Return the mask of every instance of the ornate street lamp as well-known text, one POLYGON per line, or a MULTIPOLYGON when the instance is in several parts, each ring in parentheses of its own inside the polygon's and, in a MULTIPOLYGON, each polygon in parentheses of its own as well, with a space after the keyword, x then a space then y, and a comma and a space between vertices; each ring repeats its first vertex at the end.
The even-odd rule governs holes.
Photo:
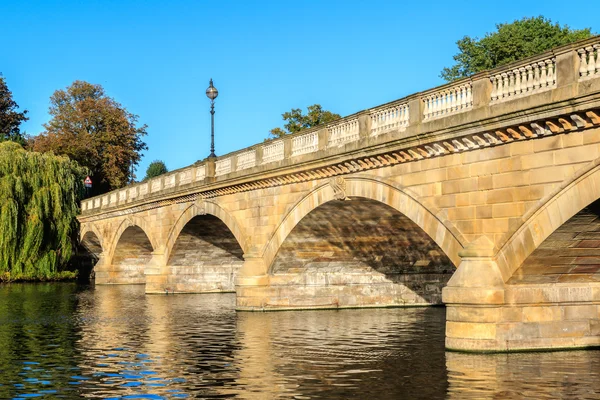
POLYGON ((210 79, 209 87, 207 88, 206 93, 207 97, 210 99, 211 103, 211 112, 210 110, 211 116, 211 151, 209 157, 216 157, 214 145, 214 102, 218 95, 218 91, 213 85, 212 79, 210 79))

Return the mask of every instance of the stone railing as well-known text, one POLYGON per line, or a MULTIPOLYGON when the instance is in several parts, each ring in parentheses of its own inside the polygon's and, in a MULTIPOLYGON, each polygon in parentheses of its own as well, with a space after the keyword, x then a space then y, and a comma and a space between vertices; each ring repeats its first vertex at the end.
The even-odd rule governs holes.
POLYGON ((398 104, 389 105, 375 109, 370 110, 371 128, 371 135, 375 136, 390 131, 405 128, 409 125, 409 106, 407 102, 403 102, 398 104))
POLYGON ((495 101, 499 102, 509 100, 519 96, 527 96, 540 91, 551 89, 556 87, 556 57, 546 59, 530 63, 520 66, 516 66, 504 72, 491 76, 490 78, 492 85, 491 102, 495 101))
POLYGON ((318 150, 318 132, 314 131, 312 132, 293 137, 292 142, 292 156, 296 156, 310 153, 314 152, 318 150))
POLYGON ((265 164, 277 161, 284 160, 284 140, 276 140, 269 144, 262 146, 262 164, 265 164))
POLYGON ((579 71, 580 79, 584 79, 590 77, 596 77, 600 75, 600 43, 590 44, 591 45, 578 49, 578 53, 580 58, 580 67, 579 71))
POLYGON ((229 174, 232 170, 231 160, 231 156, 227 158, 219 159, 215 162, 215 176, 220 176, 225 174, 229 174))
POLYGON ((329 124, 327 128, 329 132, 329 140, 328 147, 340 146, 346 143, 351 142, 358 140, 359 136, 359 124, 357 116, 352 118, 343 120, 329 124))
POLYGON ((241 153, 237 155, 236 160, 237 158, 236 170, 243 170, 245 169, 254 167, 256 164, 256 152, 253 148, 252 150, 241 153))
MULTIPOLYGON (((365 151, 372 146, 385 149, 393 141, 423 140, 422 138, 437 131, 450 129, 452 125, 470 123, 521 111, 533 105, 544 105, 572 99, 575 93, 600 93, 600 81, 590 81, 600 77, 600 35, 482 73, 348 116, 337 121, 238 151, 215 159, 210 159, 110 193, 84 200, 81 206, 85 214, 167 197, 172 193, 191 193, 201 187, 267 171, 310 163, 332 155, 339 157, 346 151, 365 151), (545 95, 534 97, 538 93, 545 94, 555 89, 551 96, 545 95)), ((408 160, 447 153, 450 147, 461 151, 497 143, 495 131, 473 136, 473 141, 446 140, 445 145, 424 143, 420 149, 402 152, 404 158, 408 160)), ((530 132, 526 128, 523 132, 509 131, 506 140, 523 135, 530 137, 546 133, 549 128, 532 123, 530 132)), ((575 120, 578 125, 586 121, 575 120)))
POLYGON ((435 118, 447 116, 447 115, 465 111, 472 107, 472 86, 471 82, 466 82, 451 86, 427 95, 423 100, 424 106, 423 116, 425 120, 435 118))

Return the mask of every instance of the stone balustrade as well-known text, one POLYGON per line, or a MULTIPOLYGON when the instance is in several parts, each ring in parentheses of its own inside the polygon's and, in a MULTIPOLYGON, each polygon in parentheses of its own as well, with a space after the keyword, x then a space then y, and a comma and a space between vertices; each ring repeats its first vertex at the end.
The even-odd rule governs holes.
MULTIPOLYGON (((600 36, 546 52, 540 55, 478 74, 438 88, 411 95, 399 100, 363 111, 329 124, 294 134, 172 172, 99 197, 82 201, 82 211, 87 214, 135 202, 141 202, 180 190, 188 192, 194 188, 243 176, 257 169, 266 170, 313 160, 334 153, 343 152, 346 146, 357 149, 401 139, 405 140, 448 128, 446 117, 460 117, 463 122, 502 115, 509 109, 501 108, 510 105, 512 111, 520 110, 519 99, 585 81, 600 77, 600 36), (480 113, 487 106, 487 111, 480 113), (424 121, 429 124, 424 128, 424 121)), ((524 132, 509 133, 485 132, 475 136, 468 142, 453 140, 425 145, 418 149, 407 149, 402 156, 408 160, 419 159, 430 154, 438 155, 453 150, 461 151, 475 147, 491 145, 523 135, 530 137, 558 128, 551 126, 538 126, 534 123, 524 132)), ((555 99, 550 95, 539 101, 552 102, 560 100, 570 92, 557 90, 555 99)))
POLYGON ((350 119, 332 123, 327 128, 329 132, 329 140, 328 147, 340 146, 346 143, 351 142, 358 140, 359 136, 359 124, 358 119, 359 118, 355 117, 350 119))
POLYGON ((556 59, 553 57, 537 62, 529 63, 525 65, 516 67, 501 73, 491 76, 492 89, 491 100, 499 102, 509 100, 519 96, 526 96, 541 91, 551 89, 556 87, 556 59))
POLYGON ((232 170, 231 161, 231 157, 227 157, 229 158, 220 159, 216 161, 215 166, 215 176, 219 176, 230 173, 232 170))
POLYGON ((237 155, 237 161, 236 170, 242 170, 254 167, 256 164, 256 152, 253 148, 252 150, 241 153, 237 155))
POLYGON ((600 75, 600 43, 587 46, 578 50, 578 52, 580 59, 580 67, 579 71, 580 79, 584 79, 590 77, 594 77, 600 75))
POLYGON ((446 116, 455 113, 465 111, 471 108, 473 104, 472 99, 472 86, 471 82, 466 82, 457 85, 451 86, 427 95, 423 100, 424 106, 423 116, 425 120, 446 116))
POLYGON ((262 146, 262 164, 265 164, 277 161, 284 160, 284 140, 277 140, 267 145, 262 146))
POLYGON ((317 131, 295 136, 292 140, 292 156, 296 156, 310 153, 314 152, 318 150, 318 142, 319 140, 318 133, 317 131))
POLYGON ((371 135, 375 136, 393 130, 400 130, 407 127, 409 124, 409 106, 407 102, 403 102, 398 104, 388 105, 380 108, 374 109, 370 111, 371 127, 371 135))

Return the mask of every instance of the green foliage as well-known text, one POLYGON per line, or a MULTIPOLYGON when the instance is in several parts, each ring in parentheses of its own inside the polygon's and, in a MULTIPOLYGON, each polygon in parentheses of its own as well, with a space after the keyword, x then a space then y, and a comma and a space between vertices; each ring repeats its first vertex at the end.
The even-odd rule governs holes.
POLYGON ((553 48, 587 38, 592 35, 590 29, 572 30, 567 25, 561 26, 542 16, 516 20, 511 23, 502 23, 496 25, 497 32, 488 33, 481 39, 466 36, 456 42, 460 52, 453 57, 456 63, 453 67, 443 69, 440 76, 447 81, 451 81, 471 75, 478 72, 490 69, 538 54, 553 48))
POLYGON ((15 111, 19 108, 17 103, 13 100, 11 91, 7 87, 4 77, 0 75, 0 142, 5 141, 13 141, 23 145, 25 141, 19 129, 21 123, 28 120, 26 116, 27 110, 20 112, 15 111))
POLYGON ((51 153, 26 152, 19 144, 4 141, 0 146, 0 280, 45 279, 55 278, 71 257, 77 230, 78 201, 83 196, 83 180, 87 171, 66 157, 56 156, 51 153))
POLYGON ((279 138, 287 134, 298 132, 308 128, 334 121, 341 118, 340 115, 322 109, 322 105, 316 104, 307 107, 308 112, 305 116, 300 109, 293 109, 289 112, 282 113, 283 120, 287 122, 284 125, 284 130, 278 127, 271 130, 270 132, 271 138, 279 138))
POLYGON ((106 95, 102 86, 80 81, 76 81, 65 90, 58 90, 52 95, 49 112, 52 117, 51 121, 43 126, 46 130, 34 139, 32 144, 33 150, 43 152, 52 151, 56 154, 66 155, 91 171, 94 184, 92 193, 99 194, 125 186, 132 178, 131 167, 138 164, 141 157, 141 151, 146 150, 148 146, 141 140, 146 133, 147 125, 137 126, 138 116, 130 113, 120 104, 106 95))
POLYGON ((147 180, 163 174, 168 172, 168 170, 164 162, 159 160, 155 160, 148 166, 144 180, 147 180))

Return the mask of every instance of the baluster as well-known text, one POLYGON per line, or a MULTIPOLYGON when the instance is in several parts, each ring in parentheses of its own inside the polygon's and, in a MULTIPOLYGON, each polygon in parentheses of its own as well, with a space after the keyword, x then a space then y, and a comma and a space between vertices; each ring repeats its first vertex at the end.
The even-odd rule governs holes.
POLYGON ((587 68, 587 74, 588 76, 593 75, 595 74, 596 64, 594 52, 594 48, 591 46, 584 49, 588 52, 589 56, 589 62, 587 68))
POLYGON ((497 87, 496 76, 493 76, 491 77, 490 78, 492 86, 491 99, 492 100, 496 100, 497 96, 497 87))
POLYGON ((519 69, 519 73, 521 78, 520 93, 525 93, 527 90, 527 71, 525 67, 520 67, 519 69))
POLYGON ((444 114, 448 114, 449 113, 451 108, 452 94, 453 90, 446 90, 444 93, 444 114))
POLYGON ((547 76, 545 66, 546 66, 545 62, 539 62, 538 64, 540 68, 541 73, 540 76, 540 81, 539 83, 542 88, 546 86, 547 84, 547 76))
POLYGON ((503 98, 508 96, 508 90, 509 92, 508 83, 508 78, 506 73, 502 73, 501 75, 502 79, 502 83, 501 96, 503 98))
POLYGON ((547 86, 553 86, 555 83, 554 67, 554 63, 552 59, 548 60, 546 60, 547 74, 547 86))
POLYGON ((515 76, 515 87, 514 89, 515 95, 519 95, 521 92, 521 73, 520 69, 516 69, 512 72, 515 76))
POLYGON ((513 96, 516 94, 515 89, 515 72, 513 71, 508 71, 508 87, 510 88, 509 95, 509 96, 513 96))
POLYGON ((587 76, 587 54, 585 49, 581 49, 577 51, 580 53, 580 67, 579 71, 581 77, 587 76))
POLYGON ((499 75, 497 75, 498 80, 497 97, 499 99, 501 99, 503 96, 504 87, 503 86, 503 78, 501 74, 499 75))
POLYGON ((528 65, 525 67, 527 71, 527 91, 531 91, 533 90, 534 82, 534 74, 533 69, 531 65, 528 65))
POLYGON ((434 117, 438 115, 439 109, 439 96, 440 95, 436 94, 432 96, 432 102, 433 112, 432 117, 434 117))
MULTIPOLYGON (((600 74, 600 44, 595 44, 594 47, 594 51, 596 54, 596 69, 595 74, 600 74)), ((592 54, 594 54, 593 52, 592 54)))
POLYGON ((533 88, 534 90, 539 88, 540 86, 540 73, 539 66, 536 62, 532 65, 534 73, 533 88))
POLYGON ((452 112, 457 110, 459 105, 457 102, 457 89, 452 89, 450 90, 448 100, 448 112, 452 112))

